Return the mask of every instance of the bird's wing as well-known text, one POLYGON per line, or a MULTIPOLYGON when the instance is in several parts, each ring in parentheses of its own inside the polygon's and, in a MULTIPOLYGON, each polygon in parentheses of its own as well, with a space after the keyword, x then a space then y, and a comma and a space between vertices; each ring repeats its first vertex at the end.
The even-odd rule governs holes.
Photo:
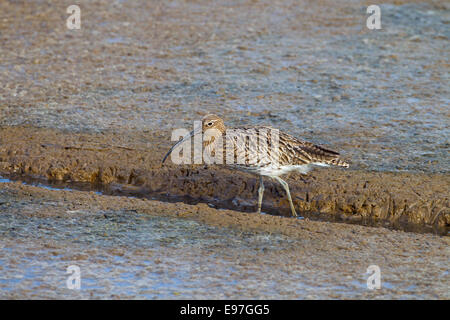
MULTIPOLYGON (((321 163, 348 167, 348 164, 339 159, 339 153, 337 152, 294 137, 286 133, 268 126, 258 126, 256 127, 247 127, 233 128, 239 137, 252 136, 256 135, 258 138, 258 144, 262 142, 264 143, 263 147, 267 149, 268 155, 267 161, 272 161, 275 159, 271 153, 273 147, 272 143, 276 143, 276 132, 278 135, 278 161, 280 165, 303 165, 313 163, 321 163)), ((232 143, 235 153, 244 152, 241 144, 243 140, 239 143, 232 138, 232 143)), ((254 145, 247 144, 246 152, 246 163, 248 155, 256 154, 257 150, 254 145)))
POLYGON ((297 165, 302 165, 312 163, 318 163, 348 167, 348 164, 339 158, 340 154, 337 152, 321 146, 305 141, 301 140, 281 131, 280 134, 280 154, 287 153, 290 157, 290 164, 297 165))

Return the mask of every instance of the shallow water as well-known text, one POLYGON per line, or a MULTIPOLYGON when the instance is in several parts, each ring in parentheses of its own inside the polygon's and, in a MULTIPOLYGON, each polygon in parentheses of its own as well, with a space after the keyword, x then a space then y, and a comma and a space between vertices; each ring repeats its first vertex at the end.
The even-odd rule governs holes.
MULTIPOLYGON (((76 217, 69 219, 41 218, 4 214, 0 214, 0 235, 2 242, 0 265, 2 272, 0 284, 2 297, 26 295, 50 298, 91 297, 108 297, 115 296, 136 298, 215 297, 223 296, 223 288, 235 288, 236 283, 248 280, 240 278, 234 258, 246 257, 243 260, 251 260, 252 256, 267 251, 283 250, 296 243, 282 236, 243 234, 231 230, 208 227, 191 221, 166 218, 149 217, 141 214, 125 212, 79 212, 76 217), (65 289, 66 269, 70 265, 77 265, 81 268, 82 278, 82 288, 80 292, 65 289), (222 282, 219 288, 214 284, 218 281, 222 282), (213 260, 214 264, 204 264, 213 260)), ((293 284, 292 289, 299 294, 309 288, 300 282, 293 284)), ((272 289, 263 290, 262 296, 277 296, 276 290, 272 289)), ((266 283, 260 283, 261 287, 271 286, 271 280, 266 283)))
MULTIPOLYGON (((436 298, 448 296, 448 248, 446 239, 431 235, 424 235, 337 224, 321 223, 315 227, 305 220, 301 227, 300 237, 291 237, 267 231, 258 232, 253 229, 236 229, 232 227, 216 227, 177 217, 152 216, 141 208, 152 208, 152 202, 142 204, 142 200, 100 195, 91 192, 47 190, 14 183, 4 183, 0 191, 0 298, 92 298, 96 299, 117 298, 133 298, 169 299, 176 298, 291 299, 344 298, 436 298), (366 269, 371 263, 382 267, 382 290, 368 290, 366 269), (81 274, 81 290, 67 288, 68 266, 79 266, 81 274), (103 205, 110 202, 110 210, 103 205)), ((226 216, 231 212, 223 211, 226 216)))
MULTIPOLYGON (((350 297, 358 296, 367 291, 364 274, 356 275, 356 279, 350 280, 343 278, 336 283, 336 273, 317 281, 312 270, 305 270, 302 265, 276 269, 277 257, 284 261, 283 252, 302 243, 279 235, 260 235, 210 227, 187 220, 151 217, 133 212, 80 212, 72 212, 72 218, 48 218, 4 213, 0 214, 0 244, 2 248, 0 255, 0 297, 5 298, 122 298, 143 298, 160 299, 183 298, 299 298, 326 298, 331 296, 350 297), (81 290, 68 289, 66 285, 66 268, 72 264, 81 268, 81 290), (290 281, 281 280, 288 276, 290 281)), ((386 281, 385 288, 392 289, 392 284, 386 281)))

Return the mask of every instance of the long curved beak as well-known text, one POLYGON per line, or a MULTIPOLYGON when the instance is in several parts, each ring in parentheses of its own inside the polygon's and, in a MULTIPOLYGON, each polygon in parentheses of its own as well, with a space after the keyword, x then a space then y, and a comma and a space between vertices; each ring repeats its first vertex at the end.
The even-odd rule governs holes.
POLYGON ((177 146, 181 144, 192 137, 196 134, 201 131, 201 128, 200 126, 197 130, 194 130, 190 132, 190 133, 181 139, 170 148, 170 149, 167 153, 162 160, 162 163, 164 163, 167 158, 177 146), (200 130, 198 130, 199 128, 200 130))

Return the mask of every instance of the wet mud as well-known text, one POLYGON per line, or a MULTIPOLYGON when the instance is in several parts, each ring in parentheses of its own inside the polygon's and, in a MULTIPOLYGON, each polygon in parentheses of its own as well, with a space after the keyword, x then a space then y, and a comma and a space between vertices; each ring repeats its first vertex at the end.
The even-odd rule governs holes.
MULTIPOLYGON (((126 195, 175 201, 182 199, 189 203, 203 202, 219 208, 225 208, 243 211, 255 211, 258 184, 258 180, 255 176, 225 169, 219 166, 161 164, 161 160, 171 142, 164 141, 165 133, 150 134, 145 133, 123 136, 115 133, 91 134, 66 133, 53 130, 18 127, 1 128, 0 173, 16 179, 34 178, 43 181, 59 181, 75 187, 77 182, 88 182, 109 194, 126 195), (21 141, 15 140, 20 135, 21 141)), ((444 174, 366 172, 359 170, 317 169, 307 175, 291 174, 288 178, 295 205, 303 217, 389 227, 418 232, 432 232, 446 235, 450 224, 449 193, 450 177, 444 174)), ((263 211, 277 215, 290 215, 289 206, 282 187, 268 178, 263 205, 263 211)))

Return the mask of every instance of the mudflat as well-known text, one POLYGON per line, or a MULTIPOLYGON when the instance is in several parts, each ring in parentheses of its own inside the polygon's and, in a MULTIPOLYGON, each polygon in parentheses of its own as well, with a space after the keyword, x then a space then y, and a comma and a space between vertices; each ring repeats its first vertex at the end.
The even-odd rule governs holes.
POLYGON ((439 1, 397 1, 381 6, 382 30, 369 30, 366 26, 366 4, 358 1, 250 1, 235 2, 81 1, 81 30, 69 30, 66 26, 66 3, 0 1, 0 147, 1 291, 1 298, 78 297, 111 298, 191 298, 449 298, 448 251, 450 170, 449 146, 448 27, 448 5, 439 1), (264 215, 255 215, 258 178, 218 166, 160 164, 163 156, 171 146, 173 129, 189 129, 206 113, 217 113, 231 126, 267 124, 301 138, 338 150, 351 164, 350 169, 316 169, 306 176, 292 174, 287 177, 295 206, 303 219, 291 219, 282 187, 267 180, 263 206, 264 215), (65 267, 80 263, 88 292, 75 292, 65 287, 65 267), (367 266, 379 265, 384 285, 380 290, 367 290, 367 266))

